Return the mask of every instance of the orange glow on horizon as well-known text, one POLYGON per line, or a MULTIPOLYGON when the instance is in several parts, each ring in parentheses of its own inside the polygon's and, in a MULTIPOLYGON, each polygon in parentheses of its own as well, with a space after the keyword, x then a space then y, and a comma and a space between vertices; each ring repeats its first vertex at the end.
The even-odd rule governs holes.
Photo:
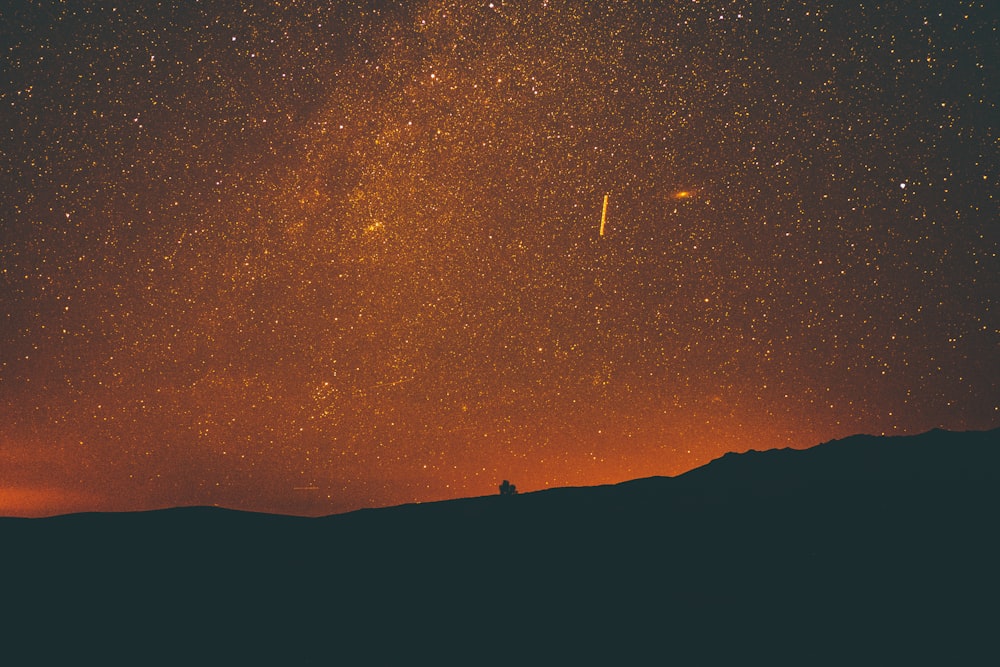
POLYGON ((94 495, 48 486, 8 486, 0 488, 0 517, 11 517, 38 518, 78 512, 99 511, 107 504, 94 495))

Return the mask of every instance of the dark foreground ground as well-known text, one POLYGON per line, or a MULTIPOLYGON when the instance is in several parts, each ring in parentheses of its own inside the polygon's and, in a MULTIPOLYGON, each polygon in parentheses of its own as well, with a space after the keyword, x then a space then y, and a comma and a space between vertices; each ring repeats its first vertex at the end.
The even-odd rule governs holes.
POLYGON ((573 664, 1000 664, 1000 430, 983 433, 933 433, 907 438, 853 438, 814 448, 731 455, 678 478, 654 478, 605 487, 560 490, 366 511, 319 520, 193 508, 130 514, 78 515, 36 520, 0 519, 0 560, 3 576, 0 664, 573 664))

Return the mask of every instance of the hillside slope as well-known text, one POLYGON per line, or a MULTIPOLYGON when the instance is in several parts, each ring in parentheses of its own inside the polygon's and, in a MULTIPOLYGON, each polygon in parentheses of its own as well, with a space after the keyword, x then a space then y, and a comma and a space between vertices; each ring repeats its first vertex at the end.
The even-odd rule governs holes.
POLYGON ((477 664, 521 659, 527 662, 667 657, 713 663, 755 657, 813 664, 849 659, 863 663, 980 659, 991 652, 998 615, 1000 548, 995 537, 1000 501, 1000 432, 930 434, 891 438, 855 437, 807 449, 732 454, 677 478, 651 478, 614 485, 414 505, 313 519, 254 514, 211 508, 186 508, 154 512, 0 520, 10 638, 52 637, 27 646, 45 663, 91 654, 125 661, 142 658, 171 660, 387 664, 403 658, 477 664))

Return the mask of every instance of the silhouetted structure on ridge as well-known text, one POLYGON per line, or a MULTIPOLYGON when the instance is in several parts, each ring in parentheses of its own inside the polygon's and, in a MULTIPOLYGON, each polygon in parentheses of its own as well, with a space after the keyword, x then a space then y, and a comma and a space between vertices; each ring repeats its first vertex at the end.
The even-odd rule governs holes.
POLYGON ((501 496, 512 495, 516 495, 517 493, 516 485, 511 484, 508 480, 503 480, 502 484, 499 487, 499 491, 501 496))

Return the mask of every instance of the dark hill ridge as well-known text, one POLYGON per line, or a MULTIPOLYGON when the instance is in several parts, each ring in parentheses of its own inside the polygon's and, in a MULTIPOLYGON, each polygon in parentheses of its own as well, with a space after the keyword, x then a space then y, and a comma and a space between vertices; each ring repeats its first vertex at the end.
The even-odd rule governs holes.
POLYGON ((556 489, 510 497, 497 496, 413 505, 310 519, 202 508, 119 514, 85 514, 34 520, 0 519, 6 605, 19 613, 9 636, 52 628, 62 640, 33 645, 45 664, 89 654, 148 662, 144 657, 169 656, 171 662, 386 664, 437 661, 476 664, 519 659, 531 663, 669 656, 702 663, 785 659, 798 664, 980 661, 982 650, 996 658, 1000 549, 995 535, 1000 504, 1000 430, 884 438, 859 436, 806 449, 731 454, 677 478, 650 478, 601 487, 556 489))
POLYGON ((728 483, 759 483, 764 480, 793 483, 795 479, 813 482, 870 481, 984 481, 1000 477, 996 464, 1000 462, 1000 430, 958 433, 941 430, 934 430, 916 436, 896 437, 858 435, 802 450, 787 449, 727 455, 680 477, 702 479, 711 484, 728 483))
POLYGON ((936 485, 972 487, 1000 482, 1000 428, 989 431, 952 432, 937 429, 920 435, 891 437, 860 435, 821 444, 808 449, 779 449, 731 453, 677 477, 651 477, 604 486, 558 488, 522 494, 511 499, 492 496, 360 511, 320 520, 341 524, 392 522, 403 519, 454 520, 495 517, 500 510, 505 517, 564 511, 586 521, 597 515, 673 513, 672 505, 714 507, 732 497, 766 499, 795 494, 815 495, 819 493, 832 502, 854 490, 889 496, 898 488, 912 488, 914 492, 934 489, 936 485))

